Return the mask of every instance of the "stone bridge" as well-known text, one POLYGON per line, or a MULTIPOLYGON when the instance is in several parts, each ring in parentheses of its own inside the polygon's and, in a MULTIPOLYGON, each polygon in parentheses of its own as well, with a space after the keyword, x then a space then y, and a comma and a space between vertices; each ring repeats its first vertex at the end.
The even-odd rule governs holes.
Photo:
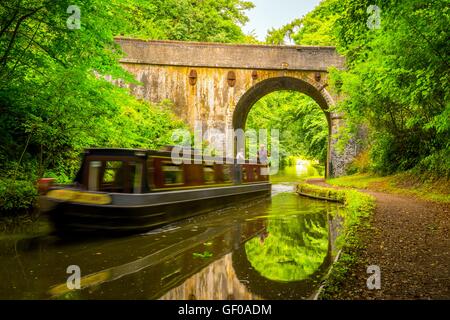
POLYGON ((284 46, 252 45, 162 41, 147 41, 124 38, 116 38, 116 42, 121 46, 125 54, 121 61, 122 66, 136 77, 143 85, 121 84, 129 87, 134 95, 152 102, 159 102, 167 98, 174 103, 174 112, 193 128, 195 122, 202 121, 203 130, 214 129, 224 132, 228 129, 245 128, 246 118, 252 106, 262 97, 277 90, 293 90, 306 94, 315 100, 324 113, 329 125, 328 153, 326 171, 326 176, 337 176, 344 173, 346 163, 352 156, 352 148, 347 148, 344 155, 337 154, 334 146, 337 141, 333 137, 339 126, 343 125, 343 120, 337 115, 328 111, 339 98, 327 89, 328 71, 329 67, 344 68, 344 58, 338 55, 334 47, 284 46))

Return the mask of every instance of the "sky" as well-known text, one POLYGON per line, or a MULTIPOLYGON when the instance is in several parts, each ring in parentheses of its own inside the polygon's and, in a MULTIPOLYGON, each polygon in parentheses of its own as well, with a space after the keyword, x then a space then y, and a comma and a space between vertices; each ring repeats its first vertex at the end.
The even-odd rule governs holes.
POLYGON ((279 28, 295 19, 303 16, 314 9, 313 8, 319 4, 320 0, 249 0, 255 4, 255 6, 252 10, 247 11, 247 15, 250 20, 244 27, 243 29, 246 34, 254 30, 258 40, 264 41, 268 30, 272 28, 279 28))

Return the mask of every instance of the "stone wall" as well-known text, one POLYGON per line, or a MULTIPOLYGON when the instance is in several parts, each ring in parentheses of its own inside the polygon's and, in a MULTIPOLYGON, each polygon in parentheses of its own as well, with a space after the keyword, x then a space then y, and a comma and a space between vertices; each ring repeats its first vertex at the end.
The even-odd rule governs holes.
POLYGON ((283 46, 261 45, 235 44, 209 43, 174 41, 148 41, 124 38, 115 38, 117 42, 125 53, 125 57, 121 59, 123 63, 133 63, 157 65, 167 65, 178 66, 244 69, 287 70, 314 71, 322 71, 327 72, 328 68, 332 66, 343 69, 345 62, 344 58, 336 53, 335 47, 299 46, 283 46))

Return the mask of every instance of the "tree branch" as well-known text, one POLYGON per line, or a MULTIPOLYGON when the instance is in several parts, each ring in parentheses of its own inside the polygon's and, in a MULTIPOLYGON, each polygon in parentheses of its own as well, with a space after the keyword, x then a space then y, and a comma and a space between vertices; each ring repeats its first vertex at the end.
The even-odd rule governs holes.
POLYGON ((7 62, 7 58, 13 46, 15 40, 17 36, 18 31, 22 22, 26 20, 28 18, 33 15, 40 10, 44 8, 44 6, 42 6, 35 9, 19 18, 17 22, 12 36, 10 40, 7 48, 3 56, 0 61, 2 68, 4 68, 7 62))
POLYGON ((13 74, 17 66, 21 60, 26 51, 28 50, 34 40, 35 37, 39 29, 40 25, 40 23, 39 23, 32 37, 27 46, 23 50, 13 67, 6 75, 6 83, 13 74))

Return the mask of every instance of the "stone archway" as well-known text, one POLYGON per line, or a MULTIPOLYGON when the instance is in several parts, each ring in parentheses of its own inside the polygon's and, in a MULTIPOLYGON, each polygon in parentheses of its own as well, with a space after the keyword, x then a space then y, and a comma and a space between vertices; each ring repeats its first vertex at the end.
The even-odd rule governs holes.
POLYGON ((329 111, 331 98, 323 96, 323 93, 314 86, 306 81, 298 78, 282 76, 266 79, 256 84, 247 91, 239 100, 234 110, 232 122, 233 129, 245 129, 245 124, 249 113, 254 104, 259 100, 266 95, 276 91, 285 90, 296 91, 305 94, 313 99, 323 111, 328 124, 328 134, 327 157, 325 168, 326 176, 330 177, 331 159, 332 123, 333 119, 329 111))
POLYGON ((253 104, 264 95, 277 90, 292 90, 301 92, 313 98, 324 111, 329 125, 329 142, 326 169, 327 176, 338 176, 344 174, 346 165, 355 156, 356 148, 348 147, 342 155, 336 152, 334 135, 344 123, 338 115, 327 112, 339 97, 328 90, 328 68, 344 69, 346 60, 336 52, 335 47, 249 45, 169 41, 150 41, 122 38, 117 38, 116 42, 120 45, 125 55, 121 60, 122 67, 134 75, 141 85, 114 82, 129 88, 132 93, 138 97, 156 103, 168 99, 173 103, 172 111, 193 129, 196 123, 200 122, 203 130, 216 130, 223 134, 229 129, 244 127, 247 114, 253 104))

